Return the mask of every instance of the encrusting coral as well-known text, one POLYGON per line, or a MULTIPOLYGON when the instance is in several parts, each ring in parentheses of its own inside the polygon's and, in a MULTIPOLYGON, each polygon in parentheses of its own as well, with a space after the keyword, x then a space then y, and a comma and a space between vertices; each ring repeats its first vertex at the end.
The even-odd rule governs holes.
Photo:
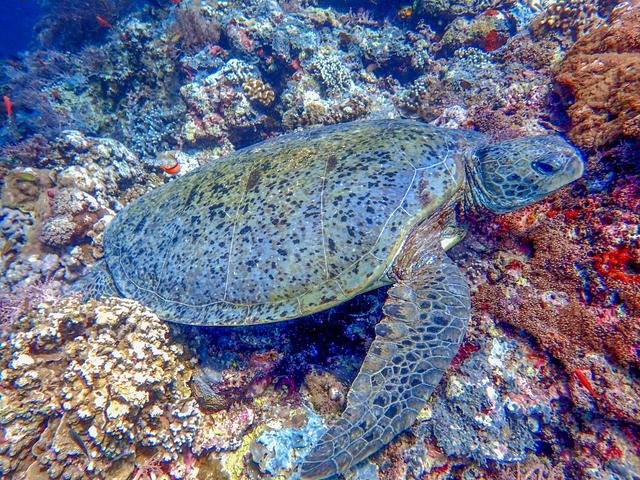
POLYGON ((499 250, 490 262, 495 265, 490 282, 482 286, 474 298, 477 311, 486 311, 500 321, 524 330, 533 336, 542 348, 560 361, 571 379, 571 396, 574 402, 587 408, 594 404, 605 416, 640 424, 640 388, 631 378, 631 370, 639 365, 640 330, 639 275, 632 270, 640 263, 637 253, 637 240, 633 239, 632 226, 640 225, 638 214, 638 192, 633 190, 634 181, 621 181, 611 195, 603 193, 574 198, 564 195, 554 203, 547 202, 531 207, 517 215, 509 214, 485 226, 498 241, 499 250), (565 205, 566 210, 558 210, 560 204, 565 205))
POLYGON ((567 133, 573 142, 584 149, 595 149, 612 143, 619 138, 640 138, 640 28, 640 1, 632 0, 615 9, 608 22, 600 26, 578 40, 559 67, 555 79, 560 86, 569 104, 567 111, 572 123, 571 130, 567 133))

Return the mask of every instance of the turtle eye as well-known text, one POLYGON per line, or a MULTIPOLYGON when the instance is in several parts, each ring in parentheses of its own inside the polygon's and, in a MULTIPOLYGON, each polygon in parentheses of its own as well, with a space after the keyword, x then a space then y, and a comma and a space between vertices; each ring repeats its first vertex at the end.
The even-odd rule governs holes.
POLYGON ((544 160, 540 160, 532 163, 532 168, 537 172, 543 175, 550 175, 557 170, 556 166, 550 162, 544 160))

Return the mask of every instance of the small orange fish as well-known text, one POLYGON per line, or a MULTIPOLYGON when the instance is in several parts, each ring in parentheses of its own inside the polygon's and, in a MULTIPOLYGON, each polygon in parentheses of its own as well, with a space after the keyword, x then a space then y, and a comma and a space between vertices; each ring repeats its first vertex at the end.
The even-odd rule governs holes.
POLYGON ((3 98, 5 107, 7 114, 8 118, 11 119, 13 115, 13 106, 11 101, 9 97, 5 95, 3 98))
POLYGON ((179 173, 181 168, 179 163, 177 161, 176 164, 170 167, 163 165, 161 167, 164 172, 170 175, 174 175, 178 173, 179 173))
POLYGON ((413 15, 413 7, 409 6, 405 6, 398 11, 397 14, 398 19, 399 19, 403 21, 407 21, 411 19, 413 15))
POLYGON ((113 28, 113 25, 105 19, 103 17, 96 15, 96 19, 101 26, 108 28, 113 28))

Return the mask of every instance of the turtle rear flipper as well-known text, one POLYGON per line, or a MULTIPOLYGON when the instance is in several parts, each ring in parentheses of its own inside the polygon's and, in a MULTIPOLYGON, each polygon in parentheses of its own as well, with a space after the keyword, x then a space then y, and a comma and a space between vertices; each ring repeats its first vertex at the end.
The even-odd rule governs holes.
POLYGON ((91 299, 97 299, 115 296, 121 296, 116 287, 108 267, 104 260, 100 260, 92 267, 86 275, 81 278, 68 289, 66 294, 77 293, 81 295, 84 301, 91 299))
MULTIPOLYGON (((346 470, 374 453, 411 425, 435 388, 459 348, 470 314, 470 302, 468 286, 459 269, 439 248, 437 255, 417 260, 408 258, 409 271, 396 273, 396 284, 390 288, 383 310, 385 316, 376 327, 376 336, 347 397, 347 406, 341 417, 323 436, 305 460, 301 473, 303 479, 323 479, 346 470)), ((438 248, 433 241, 430 247, 438 248)))

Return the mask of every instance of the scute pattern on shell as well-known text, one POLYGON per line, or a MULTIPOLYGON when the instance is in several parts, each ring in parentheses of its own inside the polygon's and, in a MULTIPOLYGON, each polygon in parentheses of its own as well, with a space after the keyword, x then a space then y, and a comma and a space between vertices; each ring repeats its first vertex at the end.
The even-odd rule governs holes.
POLYGON ((287 320, 320 311, 384 283, 381 279, 412 227, 460 191, 465 179, 461 156, 485 137, 474 133, 441 129, 406 120, 384 120, 343 124, 289 134, 241 150, 201 168, 142 197, 120 213, 105 233, 105 249, 108 266, 121 293, 151 306, 162 318, 183 323, 214 325, 239 325, 287 320))

